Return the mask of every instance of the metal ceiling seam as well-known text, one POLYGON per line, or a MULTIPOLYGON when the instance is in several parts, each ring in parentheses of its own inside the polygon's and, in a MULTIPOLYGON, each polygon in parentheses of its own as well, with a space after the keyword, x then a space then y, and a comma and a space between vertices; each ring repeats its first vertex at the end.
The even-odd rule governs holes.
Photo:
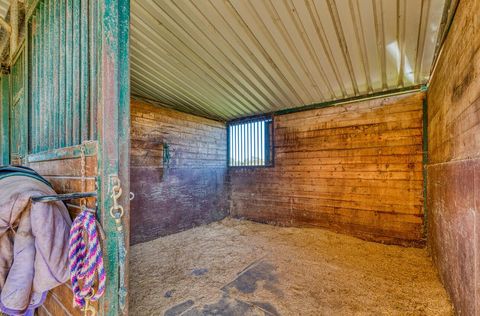
POLYGON ((261 54, 264 58, 281 80, 295 96, 299 102, 295 103, 303 103, 304 101, 298 93, 291 83, 285 76, 278 66, 272 59, 271 57, 262 45, 249 26, 237 10, 230 1, 225 1, 226 6, 230 11, 232 15, 243 27, 246 32, 248 37, 252 40, 253 45, 259 50, 261 54))
MULTIPOLYGON (((144 25, 144 31, 148 31, 151 36, 162 42, 165 46, 165 48, 170 48, 178 54, 172 54, 172 51, 165 50, 169 55, 177 61, 176 63, 181 63, 185 65, 187 69, 191 71, 196 73, 199 78, 204 82, 210 85, 214 82, 219 87, 214 89, 221 94, 226 93, 224 94, 228 95, 237 102, 236 105, 246 109, 247 107, 243 105, 241 101, 234 95, 230 91, 226 91, 222 89, 222 85, 213 77, 209 73, 205 73, 204 69, 200 68, 198 64, 195 63, 182 53, 176 45, 164 38, 157 33, 152 30, 148 30, 148 26, 144 25), (194 68, 197 68, 202 74, 206 74, 211 80, 205 80, 205 77, 195 72, 194 68), (193 68, 184 63, 185 61, 190 64, 193 68), (182 55, 184 57, 179 59, 182 55), (183 62, 179 61, 182 60, 183 62)), ((150 39, 149 43, 158 47, 158 44, 154 41, 150 39)), ((144 23, 141 19, 138 24, 144 24, 144 23)))
POLYGON ((142 84, 137 84, 135 78, 131 78, 131 86, 132 96, 137 94, 134 92, 138 90, 145 94, 142 95, 146 96, 151 99, 155 99, 156 98, 154 94, 152 94, 152 91, 145 89, 144 89, 142 84))
POLYGON ((386 62, 385 41, 383 17, 383 9, 381 0, 376 0, 372 0, 373 11, 376 34, 377 46, 378 54, 380 59, 382 82, 382 90, 387 90, 388 86, 386 72, 386 62), (380 8, 377 8, 377 1, 380 8), (378 10, 380 10, 380 19, 379 15, 378 10))
MULTIPOLYGON (((254 70, 247 60, 240 52, 245 53, 249 56, 253 55, 250 51, 245 52, 245 46, 241 46, 240 50, 235 48, 230 42, 227 37, 225 37, 217 26, 213 23, 211 19, 208 19, 202 11, 198 9, 194 2, 190 2, 193 7, 197 10, 197 14, 199 14, 207 24, 209 24, 214 31, 217 35, 226 45, 231 53, 235 55, 237 59, 241 61, 241 65, 246 69, 246 71, 252 79, 248 78, 252 86, 258 90, 264 90, 259 92, 265 95, 269 95, 271 98, 266 98, 267 102, 265 103, 270 103, 273 98, 277 103, 282 103, 282 100, 278 96, 276 92, 274 92, 257 71, 254 70), (256 85, 253 81, 257 82, 256 85)), ((219 14, 215 9, 207 11, 216 12, 217 16, 219 14)), ((218 50, 222 50, 220 46, 218 50)), ((208 2, 210 5, 212 3, 208 2)))
MULTIPOLYGON (((190 20, 194 27, 194 29, 198 29, 211 43, 216 49, 219 54, 223 56, 225 61, 233 67, 232 71, 227 70, 233 79, 237 74, 240 78, 236 79, 238 85, 242 86, 246 93, 251 95, 251 97, 255 98, 258 104, 263 104, 267 103, 271 100, 272 94, 270 98, 258 87, 263 87, 255 77, 255 73, 250 71, 250 69, 240 69, 239 65, 246 66, 244 65, 249 63, 244 63, 242 58, 240 56, 240 62, 237 66, 237 61, 239 56, 235 49, 233 49, 227 42, 229 49, 229 54, 226 54, 225 50, 219 47, 222 40, 210 40, 210 38, 202 29, 198 22, 195 22, 192 18, 193 15, 191 11, 187 14, 184 9, 179 9, 179 3, 172 2, 172 4, 190 20), (231 58, 234 56, 238 58, 235 61, 231 58), (248 85, 244 86, 243 81, 245 81, 248 85), (257 96, 252 92, 256 91, 257 96), (257 83, 252 82, 257 80, 257 83)), ((210 34, 216 34, 218 37, 218 33, 213 25, 207 20, 207 26, 208 24, 215 30, 210 34)), ((184 4, 189 2, 179 2, 184 4)), ((219 57, 211 55, 213 57, 219 57)))
MULTIPOLYGON (((183 96, 201 108, 206 113, 208 113, 209 103, 196 96, 189 93, 187 89, 176 83, 172 81, 166 76, 161 73, 163 72, 158 71, 153 68, 150 68, 150 72, 148 74, 151 72, 160 78, 162 78, 162 84, 166 86, 170 91, 183 91, 183 96)), ((149 66, 142 61, 138 60, 138 61, 134 63, 140 63, 146 68, 149 66)), ((216 111, 224 115, 233 113, 227 113, 220 111, 216 111)), ((132 55, 132 62, 136 57, 132 55)))
MULTIPOLYGON (((179 57, 183 56, 182 60, 189 62, 191 66, 195 67, 200 69, 203 74, 205 74, 220 87, 219 91, 223 91, 237 101, 237 106, 241 105, 245 108, 252 110, 252 108, 247 104, 245 104, 246 101, 243 96, 239 96, 237 91, 231 92, 233 91, 223 89, 222 84, 217 80, 222 80, 222 78, 225 83, 225 79, 223 77, 219 78, 214 78, 208 70, 210 66, 204 62, 204 60, 193 51, 187 45, 181 41, 177 40, 173 41, 162 36, 156 32, 152 30, 150 34, 155 37, 162 40, 167 47, 171 48, 178 53, 174 58, 178 60, 179 57), (188 56, 183 53, 180 49, 179 45, 174 45, 175 42, 182 44, 184 48, 191 51, 197 62, 195 62, 188 56)), ((172 32, 167 30, 169 34, 172 32)), ((191 67, 186 67, 191 70, 191 67)), ((173 34, 171 35, 176 38, 173 34)), ((142 23, 144 21, 139 21, 142 23)), ((155 18, 151 17, 152 18, 156 20, 155 18)), ((150 42, 153 43, 153 41, 150 42)), ((202 79, 205 80, 205 78, 202 79)))
POLYGON ((325 97, 313 77, 312 74, 306 65, 304 60, 298 50, 286 28, 284 23, 278 13, 275 7, 270 0, 265 1, 269 6, 269 12, 273 13, 272 17, 273 21, 279 29, 289 49, 294 55, 296 59, 299 63, 301 68, 302 68, 310 82, 309 83, 321 98, 323 100, 325 100, 325 97))
MULTIPOLYGON (((178 67, 173 67, 173 64, 179 64, 177 59, 176 63, 171 62, 163 63, 157 63, 153 66, 165 67, 169 66, 176 70, 177 70, 178 67)), ((175 78, 184 77, 185 73, 180 71, 180 72, 177 71, 175 78)), ((223 91, 219 89, 218 89, 214 86, 211 87, 215 90, 218 91, 218 95, 223 95, 223 91)), ((132 40, 134 40, 136 32, 136 31, 133 27, 131 32, 132 38, 132 40)), ((194 71, 192 71, 193 74, 197 76, 201 81, 202 79, 201 75, 199 75, 194 71)), ((211 85, 211 82, 207 81, 202 81, 207 83, 205 84, 211 85)), ((140 32, 138 36, 144 36, 146 35, 140 32)), ((150 43, 155 46, 158 45, 154 42, 150 43)), ((184 65, 186 70, 189 69, 188 66, 184 65)), ((188 87, 191 87, 192 82, 190 82, 188 87)), ((197 86, 202 89, 204 88, 199 85, 197 86)), ((224 96, 225 100, 229 100, 228 98, 224 96)), ((193 82, 194 85, 198 83, 193 82)), ((203 93, 208 94, 208 91, 207 93, 203 92, 203 93)), ((231 103, 231 101, 228 102, 231 103)), ((134 55, 133 53, 132 56, 134 55)))
MULTIPOLYGON (((251 66, 248 61, 255 56, 241 40, 239 36, 235 32, 231 32, 237 37, 237 39, 242 45, 243 52, 247 55, 245 57, 238 53, 238 50, 229 42, 227 37, 225 37, 217 28, 217 30, 223 40, 224 39, 230 46, 232 51, 236 53, 238 58, 242 60, 245 67, 248 68, 248 71, 253 74, 257 81, 261 82, 262 88, 269 91, 268 92, 272 98, 267 99, 265 103, 271 105, 273 97, 280 105, 283 102, 278 93, 284 90, 278 87, 276 92, 268 86, 267 82, 276 84, 274 78, 267 78, 267 81, 256 71, 251 66)), ((217 14, 225 23, 224 17, 220 15, 216 8, 214 10, 217 14)), ((258 66, 260 63, 255 59, 254 63, 258 66)), ((196 8, 201 14, 201 10, 197 7, 196 8)), ((228 23, 225 24, 228 25, 228 23)))
MULTIPOLYGON (((132 72, 138 76, 141 81, 136 88, 131 90, 135 92, 135 93, 139 91, 148 91, 147 88, 152 90, 155 92, 148 94, 151 96, 156 96, 157 100, 167 100, 163 103, 167 103, 175 107, 182 108, 183 111, 187 111, 189 110, 194 113, 218 117, 227 117, 233 114, 224 114, 215 110, 205 111, 203 107, 197 108, 198 103, 194 102, 195 101, 186 103, 184 98, 179 97, 175 95, 172 95, 168 87, 161 86, 155 83, 152 79, 146 78, 136 70, 132 69, 132 72)), ((132 81, 134 84, 135 82, 133 79, 132 81)))
MULTIPOLYGON (((152 93, 150 90, 146 89, 144 84, 142 81, 140 84, 136 83, 136 79, 132 79, 131 83, 132 91, 132 96, 138 95, 142 95, 143 97, 144 98, 154 100, 158 100, 159 96, 159 95, 156 94, 157 92, 152 93), (141 92, 141 94, 137 94, 137 92, 141 92)), ((169 108, 179 108, 169 103, 168 100, 163 102, 164 105, 169 108)))
MULTIPOLYGON (((265 35, 268 42, 274 49, 267 53, 270 59, 273 63, 277 64, 270 54, 273 53, 277 54, 283 65, 286 69, 288 74, 302 91, 306 97, 310 100, 314 99, 312 94, 310 92, 304 85, 297 72, 296 72, 281 48, 275 40, 273 34, 269 30, 264 21, 266 20, 261 17, 259 13, 251 3, 250 0, 244 0, 243 4, 244 3, 251 14, 251 16, 256 22, 259 27, 259 31, 265 35)), ((257 43, 263 47, 265 52, 268 52, 264 45, 261 40, 256 37, 255 33, 253 33, 257 39, 257 43)), ((300 97, 303 105, 309 102, 300 97)))
POLYGON ((132 93, 131 95, 131 99, 147 103, 157 107, 165 108, 173 110, 191 115, 197 116, 206 119, 213 120, 218 122, 222 122, 222 123, 227 121, 227 119, 219 117, 212 116, 211 114, 207 115, 208 116, 198 113, 187 112, 179 109, 172 105, 165 102, 161 102, 156 99, 156 97, 151 97, 153 96, 148 97, 134 93, 132 93))
POLYGON ((266 38, 266 42, 261 40, 256 33, 252 31, 252 33, 256 40, 257 45, 261 46, 264 52, 267 54, 269 62, 273 65, 277 66, 279 70, 286 79, 292 86, 296 94, 300 95, 299 96, 303 105, 306 101, 297 90, 300 89, 306 96, 309 100, 313 97, 303 83, 298 74, 293 68, 293 67, 289 62, 281 48, 275 40, 273 34, 268 29, 264 22, 264 20, 259 13, 255 9, 255 7, 251 4, 249 0, 243 2, 250 13, 249 16, 254 19, 255 25, 258 29, 259 33, 263 33, 266 38), (273 49, 267 49, 266 45, 270 45, 273 49), (276 54, 277 58, 273 58, 272 54, 276 54), (282 71, 280 67, 285 68, 282 71), (290 79, 286 77, 290 77, 290 79))
MULTIPOLYGON (((150 104, 158 107, 172 109, 176 110, 176 111, 200 117, 204 119, 210 120, 222 123, 224 123, 227 121, 224 119, 218 118, 214 118, 210 116, 206 116, 198 115, 186 112, 176 109, 172 108, 172 106, 168 104, 162 102, 155 99, 148 98, 141 95, 133 94, 131 95, 132 99, 150 104)), ((206 125, 207 125, 211 127, 216 127, 207 123, 206 125)))
POLYGON ((421 2, 421 8, 419 26, 418 28, 419 30, 417 38, 417 45, 416 43, 417 49, 415 59, 415 82, 420 82, 420 73, 422 64, 421 57, 422 59, 425 43, 426 33, 428 21, 428 15, 430 11, 430 7, 431 1, 429 0, 425 0, 421 2))
POLYGON ((406 20, 406 2, 401 1, 397 0, 397 40, 399 44, 400 48, 400 65, 398 74, 397 85, 399 87, 404 87, 404 77, 405 57, 405 53, 406 53, 405 49, 406 43, 405 44, 406 20), (403 6, 403 11, 401 10, 403 6))
MULTIPOLYGON (((233 87, 239 88, 237 92, 252 104, 255 105, 263 103, 267 99, 265 95, 255 95, 252 90, 253 84, 248 82, 249 86, 243 84, 246 78, 235 63, 233 63, 229 57, 224 54, 209 37, 201 31, 190 18, 190 14, 187 14, 181 10, 179 10, 194 27, 188 31, 186 28, 186 23, 178 24, 190 38, 208 55, 209 55, 211 60, 216 62, 220 68, 217 73, 220 77, 224 73, 228 74, 223 79, 233 87), (203 46, 205 42, 210 42, 214 49, 224 57, 222 62, 218 61, 218 56, 214 56, 207 47, 203 46), (192 32, 198 30, 204 37, 204 42, 195 38, 198 36, 193 36, 192 32), (233 69, 228 69, 226 65, 235 68, 233 69), (231 82, 226 78, 230 78, 233 82, 231 82), (264 99, 260 101, 259 97, 264 99)), ((178 21, 178 18, 171 16, 174 21, 178 21)), ((166 11, 164 12, 167 14, 171 14, 166 11)), ((204 57, 205 62, 208 62, 204 57)), ((260 108, 256 109, 260 111, 260 108)))
POLYGON ((337 64, 333 56, 332 50, 330 46, 317 9, 314 2, 312 2, 313 8, 310 5, 310 0, 304 0, 311 19, 315 28, 317 32, 316 33, 318 37, 324 51, 334 72, 336 81, 339 85, 340 89, 341 89, 342 97, 347 97, 348 95, 346 88, 343 82, 340 77, 340 72, 337 64))
MULTIPOLYGON (((208 113, 213 110, 211 106, 210 106, 208 101, 201 99, 201 96, 193 95, 189 93, 184 93, 189 89, 182 87, 177 83, 170 81, 167 76, 162 75, 160 71, 154 70, 154 74, 158 76, 157 78, 162 78, 162 83, 168 90, 166 91, 174 91, 174 93, 178 93, 179 91, 183 92, 183 96, 188 99, 192 102, 197 106, 201 108, 203 112, 208 113)), ((223 108, 219 109, 215 108, 214 111, 216 115, 228 116, 231 115, 239 115, 232 111, 229 108, 223 108)), ((145 65, 144 63, 141 64, 145 65)))
MULTIPOLYGON (((143 59, 144 58, 151 62, 153 66, 147 67, 153 69, 158 73, 166 72, 171 75, 171 81, 178 80, 182 83, 183 81, 189 88, 189 95, 191 92, 195 92, 205 98, 206 98, 207 104, 212 104, 213 102, 211 98, 209 101, 208 92, 204 91, 204 92, 199 91, 195 86, 198 85, 194 80, 189 80, 188 85, 183 78, 183 80, 179 77, 186 77, 181 71, 175 74, 166 68, 167 66, 173 69, 177 69, 169 64, 171 63, 162 64, 164 63, 157 63, 156 65, 154 60, 146 54, 151 54, 148 50, 139 51, 132 47, 132 59, 137 55, 143 55, 143 59), (157 68, 162 68, 158 71, 157 68)), ((131 36, 132 40, 135 40, 135 35, 133 34, 137 32, 132 28, 132 32, 131 36)), ((202 86, 197 86, 200 87, 202 86)))
POLYGON ((354 91, 354 95, 358 95, 359 93, 358 83, 354 71, 348 47, 346 42, 344 33, 335 1, 333 0, 328 0, 327 2, 330 14, 331 15, 338 40, 339 40, 342 51, 348 70, 349 74, 353 87, 354 91))
MULTIPOLYGON (((432 63, 431 62, 429 74, 433 75, 441 52, 445 41, 450 29, 455 15, 457 10, 458 6, 460 0, 446 0, 444 8, 444 12, 442 15, 442 25, 444 22, 444 27, 440 26, 438 31, 436 45, 432 63)), ((428 80, 431 81, 431 75, 428 80)))
MULTIPOLYGON (((226 66, 218 61, 216 56, 213 56, 208 49, 206 49, 200 41, 191 35, 191 33, 185 29, 185 26, 176 19, 169 14, 164 7, 160 7, 156 1, 155 3, 160 10, 157 12, 163 11, 164 17, 168 17, 173 26, 177 24, 177 29, 182 30, 179 32, 174 32, 167 28, 168 32, 186 47, 192 54, 197 56, 207 67, 207 71, 209 70, 215 73, 231 90, 236 92, 239 97, 243 98, 248 105, 257 111, 263 110, 257 106, 261 103, 251 92, 248 88, 244 86, 242 82, 235 78, 238 74, 227 69, 226 66), (185 40, 196 43, 203 51, 205 53, 203 57, 188 45, 185 40), (226 71, 227 76, 223 75, 226 71), (206 56, 209 60, 207 62, 206 56)), ((188 15, 185 15, 188 21, 188 15)), ((210 39, 206 36, 207 41, 210 39)), ((164 20, 162 24, 166 24, 164 20)))
POLYGON ((198 111, 194 106, 195 102, 186 102, 184 96, 176 94, 173 94, 175 90, 170 90, 167 86, 158 84, 155 80, 149 77, 140 70, 138 70, 133 66, 131 70, 136 77, 136 78, 141 79, 144 86, 149 88, 153 88, 155 94, 160 95, 167 99, 169 99, 172 104, 178 104, 178 106, 187 109, 198 111))
MULTIPOLYGON (((287 94, 287 90, 291 90, 280 77, 275 80, 274 76, 278 76, 274 68, 273 71, 273 75, 258 58, 256 54, 249 48, 247 44, 238 33, 238 30, 243 28, 239 27, 235 28, 230 25, 229 21, 225 20, 225 15, 221 13, 217 5, 220 2, 209 1, 210 4, 221 18, 224 24, 237 39, 237 43, 242 47, 245 52, 255 64, 261 71, 261 75, 265 76, 268 81, 276 88, 277 92, 274 92, 275 96, 279 101, 278 107, 287 100, 290 104, 295 103, 292 99, 291 95, 287 94), (278 94, 283 95, 284 99, 280 98, 278 94), (281 85, 286 85, 283 87, 279 86, 281 85)), ((235 19, 234 20, 241 26, 243 25, 236 14, 234 14, 235 19)))
POLYGON ((336 98, 336 94, 332 87, 322 66, 317 54, 316 53, 314 48, 303 23, 298 14, 298 11, 295 6, 293 0, 289 0, 290 6, 288 8, 287 0, 283 0, 293 18, 294 23, 298 33, 299 33, 305 46, 306 46, 310 56, 312 59, 318 71, 330 94, 330 99, 336 98))
POLYGON ((192 102, 185 103, 181 96, 175 95, 171 95, 173 94, 163 86, 161 86, 141 72, 136 70, 135 67, 131 69, 132 74, 138 78, 142 79, 142 84, 147 87, 153 88, 156 94, 162 95, 162 97, 171 101, 171 103, 188 111, 188 110, 198 112, 193 106, 192 102))
POLYGON ((358 0, 349 0, 349 6, 352 20, 354 27, 356 40, 359 47, 362 61, 362 65, 367 83, 367 89, 368 93, 373 92, 373 88, 371 80, 370 70, 365 39, 364 29, 362 21, 360 14, 360 8, 359 10, 358 0), (358 16, 355 15, 358 14, 358 16))
POLYGON ((234 36, 236 40, 235 44, 240 46, 241 50, 237 49, 222 32, 220 27, 214 25, 212 21, 206 17, 204 13, 196 6, 195 1, 191 1, 191 3, 204 18, 209 23, 210 23, 215 30, 219 35, 231 48, 243 62, 244 66, 248 68, 250 72, 254 73, 261 85, 276 101, 280 105, 285 102, 278 94, 282 94, 287 99, 290 97, 276 84, 276 80, 273 79, 261 63, 256 57, 254 53, 248 49, 247 45, 242 41, 240 37, 226 21, 224 17, 210 1, 208 2, 213 9, 206 12, 215 12, 223 22, 223 26, 229 29, 234 36), (247 60, 251 60, 259 68, 261 68, 261 72, 255 71, 247 60), (277 91, 273 91, 269 84, 273 84, 277 91), (240 51, 246 55, 248 56, 243 56, 240 51))

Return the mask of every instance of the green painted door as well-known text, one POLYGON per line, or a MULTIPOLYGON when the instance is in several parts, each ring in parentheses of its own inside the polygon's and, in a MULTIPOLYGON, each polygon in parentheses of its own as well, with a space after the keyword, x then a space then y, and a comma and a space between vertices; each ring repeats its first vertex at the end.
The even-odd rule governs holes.
MULTIPOLYGON (((66 148, 77 149, 82 143, 91 141, 98 142, 97 195, 98 217, 107 238, 103 241, 104 258, 107 281, 106 290, 98 309, 98 315, 126 315, 128 310, 129 200, 129 139, 130 111, 129 50, 129 31, 130 5, 129 0, 30 0, 31 6, 27 11, 28 87, 29 110, 25 111, 24 105, 18 108, 20 113, 30 113, 28 140, 29 156, 62 157, 66 148)), ((23 117, 14 129, 18 129, 17 139, 23 139, 23 117)), ((17 101, 22 102, 21 88, 16 88, 17 101)), ((16 151, 20 156, 28 149, 21 146, 16 151)), ((14 73, 19 73, 25 68, 17 68, 14 73)))
POLYGON ((27 141, 28 137, 28 110, 25 95, 25 63, 24 52, 22 50, 11 68, 10 82, 11 88, 10 113, 10 159, 12 164, 21 164, 22 160, 26 155, 28 151, 28 145, 27 141))
POLYGON ((0 79, 0 142, 0 165, 5 165, 9 164, 10 160, 10 130, 9 126, 10 118, 9 86, 9 75, 3 73, 0 79))

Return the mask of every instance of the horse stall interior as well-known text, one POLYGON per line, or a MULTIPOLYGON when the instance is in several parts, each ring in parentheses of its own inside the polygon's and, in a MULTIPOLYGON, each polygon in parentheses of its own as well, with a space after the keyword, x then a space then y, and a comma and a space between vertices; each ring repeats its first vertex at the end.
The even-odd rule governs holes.
POLYGON ((476 315, 480 312, 478 266, 478 187, 480 59, 479 1, 278 1, 131 2, 131 191, 136 195, 131 203, 130 312, 135 315, 347 315, 355 314, 476 315))
MULTIPOLYGON (((59 196, 39 196, 45 201, 37 202, 32 199, 30 203, 46 203, 50 200, 64 200, 72 219, 84 210, 82 204, 92 213, 97 215, 97 224, 101 228, 104 271, 106 275, 105 290, 99 301, 93 301, 92 294, 100 292, 99 283, 95 278, 94 289, 83 294, 92 298, 84 313, 75 305, 71 282, 67 282, 41 295, 45 300, 35 312, 39 315, 115 315, 128 314, 127 295, 128 270, 125 252, 128 253, 129 216, 129 125, 128 36, 129 6, 128 1, 62 1, 50 0, 14 1, 1 0, 0 5, 0 54, 2 58, 1 71, 0 133, 1 165, 23 165, 32 168, 47 180, 59 196), (123 189, 125 193, 117 196, 123 189)), ((1 218, 0 235, 11 229, 16 230, 7 219, 1 218)), ((21 291, 35 292, 35 287, 25 282, 21 291)), ((66 254, 58 266, 64 264, 65 270, 70 269, 66 254)), ((8 263, 2 258, 2 270, 9 269, 8 263)), ((11 314, 0 301, 1 311, 11 314)), ((42 253, 40 257, 49 257, 50 253, 42 253)), ((2 279, 0 287, 0 293, 5 283, 2 279)), ((35 271, 23 271, 26 276, 35 271)), ((21 310, 13 314, 23 315, 21 310)))
MULTIPOLYGON (((86 205, 96 211, 97 218, 106 235, 102 242, 107 279, 105 296, 92 307, 100 315, 480 315, 480 0, 308 0, 142 1, 0 0, 0 54, 2 58, 0 113, 1 164, 25 164, 46 178, 58 193, 93 193, 86 205)), ((38 315, 81 315, 80 309, 72 306, 72 285, 68 282, 50 291, 38 315)), ((66 201, 73 219, 80 211, 80 200, 66 201)))

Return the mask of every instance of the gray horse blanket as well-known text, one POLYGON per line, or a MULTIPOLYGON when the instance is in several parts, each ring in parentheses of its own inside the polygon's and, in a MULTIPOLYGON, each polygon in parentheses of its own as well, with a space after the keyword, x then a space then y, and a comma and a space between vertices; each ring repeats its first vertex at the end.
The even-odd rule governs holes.
POLYGON ((11 315, 18 315, 31 314, 33 310, 42 304, 49 290, 69 280, 68 263, 68 239, 71 220, 65 205, 61 202, 35 203, 31 201, 31 197, 41 195, 50 195, 55 194, 54 190, 43 181, 29 176, 14 175, 9 177, 0 178, 0 310, 4 313, 11 315))

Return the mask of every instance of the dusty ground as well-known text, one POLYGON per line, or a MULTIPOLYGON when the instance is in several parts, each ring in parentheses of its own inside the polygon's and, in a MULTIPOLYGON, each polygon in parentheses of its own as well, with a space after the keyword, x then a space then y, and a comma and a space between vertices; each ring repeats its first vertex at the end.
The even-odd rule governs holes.
POLYGON ((319 229, 282 228, 245 221, 227 219, 218 222, 131 247, 130 266, 130 315, 351 315, 452 315, 452 310, 448 298, 424 249, 404 248, 373 243, 319 229))

